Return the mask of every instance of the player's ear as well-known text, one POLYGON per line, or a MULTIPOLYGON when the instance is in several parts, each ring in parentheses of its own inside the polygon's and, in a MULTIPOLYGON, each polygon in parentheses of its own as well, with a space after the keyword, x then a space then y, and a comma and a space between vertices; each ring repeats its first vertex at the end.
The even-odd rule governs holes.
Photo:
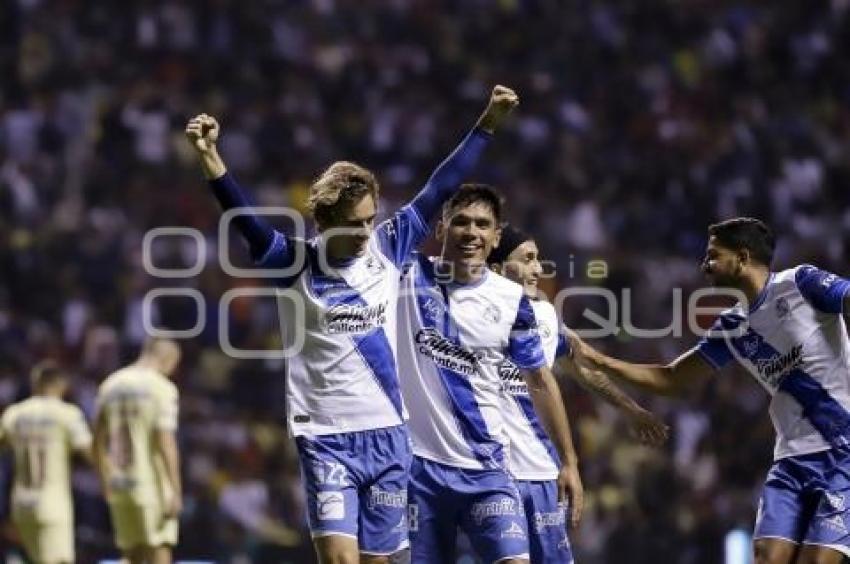
POLYGON ((502 275, 503 270, 503 266, 501 264, 497 263, 489 263, 489 268, 494 272, 498 274, 502 275))
POLYGON ((749 250, 745 248, 737 250, 737 253, 740 264, 745 265, 749 265, 751 262, 751 255, 749 250))
POLYGON ((446 226, 442 217, 437 223, 435 230, 435 236, 437 240, 441 243, 443 243, 445 239, 446 231, 446 226))
POLYGON ((493 241, 493 249, 497 248, 499 246, 502 233, 502 227, 498 226, 495 231, 495 237, 493 241))

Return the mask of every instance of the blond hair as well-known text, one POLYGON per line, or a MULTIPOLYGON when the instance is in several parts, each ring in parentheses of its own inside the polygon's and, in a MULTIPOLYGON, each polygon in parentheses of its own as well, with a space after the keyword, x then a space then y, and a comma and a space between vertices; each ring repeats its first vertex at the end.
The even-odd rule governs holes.
POLYGON ((328 167, 310 187, 307 205, 311 214, 320 225, 332 225, 338 222, 341 215, 347 208, 368 194, 372 196, 377 203, 379 186, 373 174, 362 166, 346 161, 337 161, 328 167))

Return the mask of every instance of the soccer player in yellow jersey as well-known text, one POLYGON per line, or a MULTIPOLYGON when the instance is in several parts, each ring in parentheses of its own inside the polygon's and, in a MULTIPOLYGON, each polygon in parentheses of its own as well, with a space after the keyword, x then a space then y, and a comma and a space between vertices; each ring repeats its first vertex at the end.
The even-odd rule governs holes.
POLYGON ((182 491, 176 437, 178 414, 178 389, 168 378, 173 374, 180 360, 180 348, 173 340, 154 338, 146 341, 136 362, 113 373, 101 384, 97 399, 98 411, 95 428, 94 453, 108 503, 118 546, 130 564, 167 564, 171 562, 171 552, 177 541, 182 491))
POLYGON ((69 385, 65 372, 52 361, 44 361, 35 366, 31 375, 33 396, 6 409, 0 422, 0 441, 14 451, 14 478, 11 515, 29 558, 37 564, 74 563, 73 509, 70 484, 71 456, 76 451, 91 460, 91 435, 80 408, 61 400, 69 385))

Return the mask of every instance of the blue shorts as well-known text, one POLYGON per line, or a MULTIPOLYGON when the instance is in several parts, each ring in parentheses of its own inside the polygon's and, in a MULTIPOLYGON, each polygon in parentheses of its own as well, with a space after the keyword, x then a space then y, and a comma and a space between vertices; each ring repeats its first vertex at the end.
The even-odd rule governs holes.
POLYGON ((408 546, 407 505, 407 485, 412 455, 406 426, 310 437, 301 436, 296 439, 307 496, 308 521, 312 537, 343 535, 357 539, 360 552, 377 555, 391 554, 408 546))
POLYGON ((558 493, 557 482, 553 480, 543 481, 517 480, 516 485, 519 491, 527 518, 531 564, 553 563, 562 564, 571 564, 573 560, 571 549, 566 530, 566 516, 567 504, 558 502, 558 493))
POLYGON ((429 564, 454 561, 458 526, 465 532, 478 556, 487 564, 508 558, 529 558, 527 526, 519 494, 512 479, 504 469, 475 470, 452 467, 414 456, 410 480, 410 500, 409 517, 412 563, 429 564))
POLYGON ((825 451, 780 459, 775 462, 768 473, 759 504, 754 534, 754 538, 778 538, 797 543, 825 546, 850 556, 850 481, 850 449, 832 449, 825 451))

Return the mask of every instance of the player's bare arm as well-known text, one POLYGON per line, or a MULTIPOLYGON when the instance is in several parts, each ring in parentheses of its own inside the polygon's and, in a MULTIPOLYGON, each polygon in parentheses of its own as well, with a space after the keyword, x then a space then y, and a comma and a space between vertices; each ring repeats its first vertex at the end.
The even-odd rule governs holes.
POLYGON ((585 389, 601 398, 619 410, 628 418, 631 430, 637 439, 646 444, 656 446, 663 444, 669 436, 669 428, 661 419, 641 406, 632 398, 618 387, 603 371, 579 364, 574 357, 560 357, 556 365, 560 372, 570 377, 585 389))
POLYGON ((522 371, 536 412, 541 419, 548 434, 558 452, 562 465, 558 475, 559 499, 569 500, 571 525, 575 526, 579 523, 583 507, 583 488, 578 469, 578 459, 573 443, 566 409, 562 400, 560 390, 553 374, 547 367, 541 367, 536 370, 522 371))
POLYGON ((637 364, 624 361, 607 356, 578 339, 572 342, 577 346, 578 362, 583 365, 603 372, 608 375, 629 383, 651 393, 669 396, 682 396, 712 375, 715 369, 694 349, 687 351, 669 364, 637 364))
POLYGON ((198 155, 204 175, 208 180, 218 179, 228 171, 218 152, 216 147, 220 132, 220 127, 218 121, 208 114, 202 113, 190 119, 185 129, 186 136, 198 155))
POLYGON ((168 478, 171 488, 171 497, 166 503, 166 509, 165 513, 166 517, 177 517, 182 510, 182 486, 180 474, 180 467, 179 454, 174 431, 159 429, 157 433, 156 441, 158 450, 163 459, 167 478, 168 478))

